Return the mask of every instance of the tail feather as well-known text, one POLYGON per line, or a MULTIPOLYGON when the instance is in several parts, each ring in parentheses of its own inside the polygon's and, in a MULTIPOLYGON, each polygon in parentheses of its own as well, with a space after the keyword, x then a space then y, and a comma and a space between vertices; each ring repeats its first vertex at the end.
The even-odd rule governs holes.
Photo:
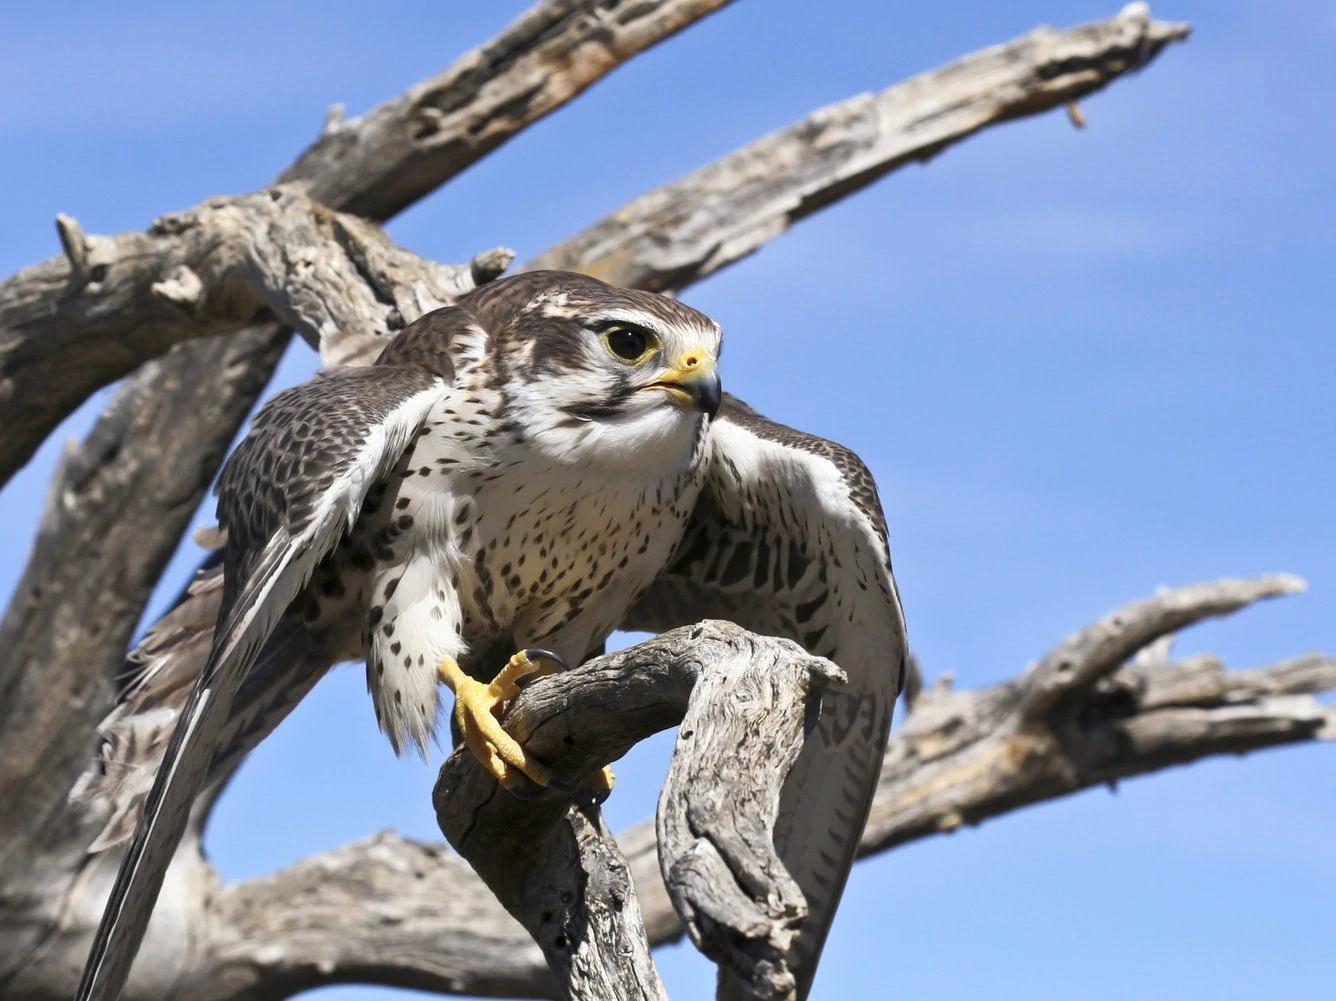
MULTIPOLYGON (((96 758, 71 791, 70 797, 105 819, 97 837, 89 844, 88 853, 97 855, 130 839, 180 716, 209 657, 223 594, 221 565, 201 567, 175 607, 154 624, 128 656, 117 704, 97 729, 101 743, 96 758)), ((332 658, 322 657, 299 622, 285 617, 276 627, 233 701, 227 725, 209 771, 205 786, 214 786, 281 721, 331 665, 332 658)))

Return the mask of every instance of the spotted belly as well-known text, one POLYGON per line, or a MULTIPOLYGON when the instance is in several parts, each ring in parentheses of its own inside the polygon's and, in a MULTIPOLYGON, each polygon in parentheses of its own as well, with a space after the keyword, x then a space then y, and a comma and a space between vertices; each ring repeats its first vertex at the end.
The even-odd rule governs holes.
MULTIPOLYGON (((533 645, 552 649, 574 665, 606 638, 641 591, 650 584, 672 554, 696 499, 694 483, 681 478, 596 489, 574 471, 548 470, 537 476, 498 462, 484 470, 437 467, 418 451, 407 476, 396 477, 363 537, 372 566, 362 591, 365 610, 362 640, 377 719, 396 749, 425 748, 434 736, 441 707, 437 668, 448 657, 476 676, 490 676, 513 650, 533 645)), ((363 557, 361 548, 349 550, 349 564, 363 557)))

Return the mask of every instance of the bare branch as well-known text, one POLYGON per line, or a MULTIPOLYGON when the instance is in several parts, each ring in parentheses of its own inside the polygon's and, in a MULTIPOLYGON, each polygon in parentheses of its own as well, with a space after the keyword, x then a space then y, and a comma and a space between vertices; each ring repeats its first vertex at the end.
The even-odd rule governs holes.
POLYGON ((1024 712, 1027 719, 1044 720, 1063 702, 1070 702, 1080 697, 1140 649, 1159 638, 1208 617, 1228 615, 1260 599, 1300 592, 1307 587, 1302 578, 1281 574, 1254 580, 1225 580, 1166 591, 1118 610, 1087 628, 1072 635, 1035 665, 1022 679, 1024 712))
MULTIPOLYGON (((1049 668, 1033 667, 1016 680, 978 691, 925 690, 902 728, 892 735, 863 848, 876 851, 1083 789, 1217 754, 1237 754, 1295 742, 1336 738, 1336 710, 1313 699, 1311 694, 1336 689, 1336 659, 1315 655, 1253 671, 1230 672, 1212 658, 1194 658, 1180 664, 1152 658, 1119 667, 1136 649, 1127 641, 1116 655, 1109 644, 1103 662, 1117 658, 1101 678, 1044 700, 1048 714, 1038 715, 1030 683, 1049 668)), ((1141 623, 1139 634, 1146 643, 1162 632, 1148 625, 1160 615, 1171 615, 1186 624, 1279 593, 1292 593, 1294 579, 1282 575, 1253 581, 1227 581, 1181 589, 1125 607, 1072 637, 1108 635, 1110 622, 1141 623)))
POLYGON ((907 164, 926 160, 988 126, 1057 108, 1100 89, 1122 75, 1147 65, 1167 44, 1187 38, 1189 26, 1151 20, 1145 4, 1132 4, 1114 18, 1060 31, 1044 27, 1007 44, 985 49, 875 94, 864 94, 825 108, 679 180, 636 198, 599 222, 526 263, 525 269, 552 268, 583 271, 616 284, 662 291, 681 289, 752 253, 799 220, 907 164))
MULTIPOLYGON (((67 447, 46 502, 30 559, 0 630, 0 786, 8 807, 0 812, 0 865, 7 874, 38 875, 31 851, 48 858, 64 836, 75 860, 88 845, 91 832, 81 830, 73 816, 63 823, 67 793, 94 753, 94 730, 111 705, 110 677, 120 664, 141 610, 172 551, 173 536, 163 541, 164 525, 180 531, 192 515, 231 437, 203 443, 171 433, 183 420, 236 427, 249 407, 236 403, 263 388, 267 365, 276 361, 282 342, 260 342, 260 355, 251 353, 252 340, 216 341, 202 360, 174 353, 143 368, 127 381, 85 443, 67 447), (168 373, 179 393, 164 399, 159 388, 168 373), (184 389, 213 380, 216 392, 195 394, 184 389), (152 452, 139 447, 155 441, 152 452)), ((45 899, 74 874, 71 869, 62 880, 48 870, 45 899)))
POLYGON ((541 952, 514 918, 507 914, 473 871, 442 844, 430 845, 406 840, 386 832, 301 861, 273 875, 224 887, 207 919, 218 947, 194 965, 180 995, 207 1001, 240 1001, 258 996, 284 997, 328 983, 373 982, 423 990, 501 997, 556 996, 558 984, 546 968, 541 952))
MULTIPOLYGON (((376 225, 322 208, 292 187, 278 187, 258 194, 209 200, 191 210, 159 218, 147 232, 88 239, 67 219, 63 230, 72 248, 83 244, 99 278, 61 296, 52 323, 18 325, 9 332, 0 351, 8 404, 17 416, 16 436, 23 437, 31 427, 43 429, 82 402, 90 393, 182 341, 230 331, 268 318, 283 322, 318 347, 325 338, 385 334, 474 286, 468 273, 430 263, 396 248, 376 225)), ((327 361, 340 364, 357 355, 326 343, 327 361)))
POLYGON ((794 644, 753 642, 739 652, 748 658, 740 669, 715 664, 699 675, 691 704, 680 726, 677 746, 659 801, 656 825, 661 871, 673 904, 693 942, 704 954, 729 967, 756 998, 779 1000, 793 996, 797 982, 787 966, 790 944, 809 908, 798 885, 785 869, 775 849, 773 835, 783 782, 802 748, 805 725, 813 721, 821 690, 844 682, 843 674, 832 664, 812 658, 794 644))
POLYGON ((492 41, 460 57, 451 66, 363 116, 326 122, 321 136, 278 180, 310 182, 310 193, 320 202, 378 221, 387 220, 545 116, 570 101, 621 64, 728 4, 732 0, 651 0, 614 4, 576 0, 537 3, 492 41))

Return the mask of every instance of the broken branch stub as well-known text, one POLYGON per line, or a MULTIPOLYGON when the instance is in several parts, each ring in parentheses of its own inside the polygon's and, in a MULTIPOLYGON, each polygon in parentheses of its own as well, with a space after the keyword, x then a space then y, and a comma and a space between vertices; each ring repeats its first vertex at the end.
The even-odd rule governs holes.
MULTIPOLYGON (((725 622, 706 622, 594 660, 572 671, 536 681, 519 695, 504 718, 508 729, 533 755, 553 763, 558 780, 576 785, 647 736, 685 719, 660 801, 660 865, 673 900, 702 950, 740 972, 766 997, 783 997, 793 980, 780 959, 783 945, 806 910, 800 893, 774 853, 773 830, 780 789, 811 725, 821 690, 843 677, 837 669, 787 641, 756 636, 725 622)), ((457 750, 443 766, 433 795, 439 823, 447 839, 537 942, 567 997, 581 999, 663 998, 630 869, 591 797, 546 791, 529 800, 503 794, 467 750, 457 750)))

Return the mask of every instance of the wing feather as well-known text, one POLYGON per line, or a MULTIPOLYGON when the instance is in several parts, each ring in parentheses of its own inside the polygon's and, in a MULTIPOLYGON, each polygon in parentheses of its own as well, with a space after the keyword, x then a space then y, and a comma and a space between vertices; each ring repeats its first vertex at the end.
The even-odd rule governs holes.
MULTIPOLYGON (((785 786, 776 831, 777 849, 807 898, 809 914, 788 960, 798 982, 798 998, 806 997, 865 824, 885 748, 893 707, 903 682, 908 649, 903 614, 891 567, 885 521, 872 477, 858 457, 841 446, 767 420, 736 399, 728 396, 711 428, 706 484, 683 540, 668 570, 639 599, 622 628, 659 631, 710 617, 726 618, 754 631, 789 638, 844 668, 850 683, 826 696, 817 731, 809 740, 785 786)), ((726 973, 721 980, 719 998, 749 998, 739 980, 726 973)))
POLYGON ((141 942, 170 860, 183 834, 195 798, 205 780, 236 691, 283 613, 306 585, 315 567, 330 553, 357 518, 371 486, 388 475, 450 385, 444 377, 416 368, 385 365, 338 371, 279 394, 257 414, 250 433, 229 460, 219 480, 219 520, 227 533, 226 570, 219 625, 205 666, 182 710, 115 882, 85 967, 76 1001, 112 1001, 119 994, 141 942))

